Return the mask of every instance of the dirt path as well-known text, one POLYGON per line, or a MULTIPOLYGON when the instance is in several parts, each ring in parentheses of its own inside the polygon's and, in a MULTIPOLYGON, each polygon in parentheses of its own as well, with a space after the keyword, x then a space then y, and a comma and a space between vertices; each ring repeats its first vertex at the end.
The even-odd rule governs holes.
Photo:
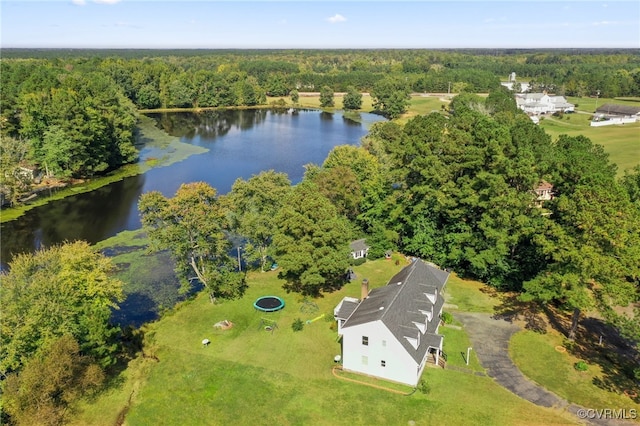
POLYGON ((524 376, 509 357, 509 342, 512 335, 521 328, 507 320, 494 318, 490 314, 476 313, 457 313, 453 315, 463 323, 478 358, 490 377, 494 378, 498 383, 513 393, 537 405, 545 407, 552 407, 571 412, 580 422, 598 425, 627 425, 638 424, 619 420, 589 419, 584 419, 584 413, 596 414, 592 410, 587 412, 585 407, 570 403, 536 384, 524 376))

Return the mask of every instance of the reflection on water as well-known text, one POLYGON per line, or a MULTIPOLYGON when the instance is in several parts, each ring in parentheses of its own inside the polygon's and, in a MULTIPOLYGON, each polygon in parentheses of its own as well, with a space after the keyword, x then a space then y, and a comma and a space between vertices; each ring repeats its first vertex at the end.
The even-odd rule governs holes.
POLYGON ((133 176, 92 191, 52 202, 28 211, 19 219, 1 225, 1 263, 5 264, 15 254, 62 242, 81 239, 94 243, 126 230, 138 229, 140 225, 137 209, 137 201, 143 192, 157 190, 171 197, 183 182, 206 181, 222 193, 228 192, 236 178, 248 178, 261 171, 271 169, 287 173, 294 184, 303 178, 304 164, 313 163, 320 164, 334 146, 345 144, 358 144, 367 131, 366 123, 382 120, 370 114, 361 114, 362 123, 345 118, 339 113, 333 114, 309 110, 259 110, 209 111, 198 113, 171 113, 150 115, 164 130, 173 135, 181 137, 182 141, 207 148, 208 152, 190 157, 184 161, 165 167, 153 169, 143 175, 133 176))

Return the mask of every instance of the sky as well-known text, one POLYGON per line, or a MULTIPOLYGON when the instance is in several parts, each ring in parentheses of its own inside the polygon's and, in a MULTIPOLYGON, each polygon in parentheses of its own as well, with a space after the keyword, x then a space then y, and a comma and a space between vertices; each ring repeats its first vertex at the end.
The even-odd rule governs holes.
POLYGON ((478 1, 242 1, 94 0, 76 0, 22 1, 0 0, 0 48, 196 48, 200 49, 343 48, 640 48, 640 1, 550 1, 544 0, 478 1))

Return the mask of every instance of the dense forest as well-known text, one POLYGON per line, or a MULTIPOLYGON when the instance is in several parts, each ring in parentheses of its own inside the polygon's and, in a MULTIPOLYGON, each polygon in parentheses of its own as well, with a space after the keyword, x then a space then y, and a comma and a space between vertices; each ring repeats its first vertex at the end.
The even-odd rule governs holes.
POLYGON ((50 176, 61 178, 86 178, 112 170, 137 158, 135 143, 135 109, 256 106, 266 103, 266 96, 297 98, 299 92, 312 91, 328 94, 323 106, 331 107, 334 92, 347 92, 348 105, 357 109, 360 105, 357 93, 371 92, 375 107, 390 118, 398 117, 410 92, 485 93, 496 89, 511 72, 516 72, 520 81, 529 83, 531 92, 546 90, 560 94, 575 96, 597 95, 605 97, 640 96, 640 54, 634 50, 558 50, 538 51, 516 50, 304 50, 140 51, 34 50, 4 49, 0 63, 0 83, 2 87, 0 106, 1 162, 4 170, 9 170, 3 188, 4 202, 14 203, 29 189, 22 166, 38 166, 50 176))

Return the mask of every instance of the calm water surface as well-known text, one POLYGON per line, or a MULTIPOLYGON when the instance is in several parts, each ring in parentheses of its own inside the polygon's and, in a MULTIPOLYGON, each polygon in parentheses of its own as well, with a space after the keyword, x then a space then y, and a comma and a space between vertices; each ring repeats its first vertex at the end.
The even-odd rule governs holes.
POLYGON ((142 193, 154 190, 160 191, 166 196, 172 196, 180 185, 185 182, 206 181, 222 194, 228 192, 237 177, 247 179, 261 171, 271 169, 288 174, 292 182, 299 182, 303 176, 305 163, 321 164, 333 146, 346 144, 357 145, 366 133, 369 125, 382 118, 369 114, 361 114, 361 123, 346 118, 340 113, 331 114, 310 110, 243 110, 239 111, 211 111, 203 113, 175 113, 151 115, 164 130, 185 142, 210 149, 207 153, 192 156, 185 160, 167 167, 156 168, 142 175, 134 176, 87 193, 65 198, 31 210, 16 220, 1 225, 1 263, 6 264, 14 254, 70 240, 82 239, 94 243, 126 230, 139 229, 140 223, 137 208, 138 199, 142 193))

